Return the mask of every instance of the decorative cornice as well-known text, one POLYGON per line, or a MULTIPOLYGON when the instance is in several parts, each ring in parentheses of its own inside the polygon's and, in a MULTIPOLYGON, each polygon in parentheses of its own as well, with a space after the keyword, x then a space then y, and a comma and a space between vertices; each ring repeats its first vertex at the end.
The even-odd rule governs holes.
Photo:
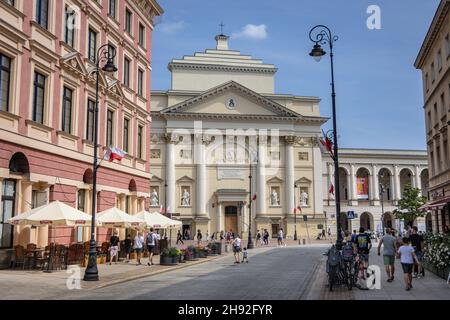
POLYGON ((450 0, 442 0, 436 12, 427 34, 422 45, 419 53, 414 64, 414 66, 418 69, 422 68, 423 64, 435 41, 438 36, 443 23, 449 11, 450 7, 450 0))
POLYGON ((217 95, 228 91, 233 89, 238 91, 248 97, 250 97, 257 103, 264 107, 266 107, 279 116, 290 118, 303 118, 303 116, 259 94, 254 91, 243 86, 234 81, 230 81, 225 83, 206 91, 199 95, 168 108, 161 110, 161 114, 171 114, 180 113, 185 110, 194 105, 205 102, 208 99, 217 95))
POLYGON ((175 69, 201 70, 222 71, 235 71, 253 73, 265 73, 274 74, 279 70, 276 68, 272 68, 250 67, 239 66, 219 65, 193 64, 183 63, 175 63, 171 62, 173 63, 169 63, 168 68, 171 71, 175 69))

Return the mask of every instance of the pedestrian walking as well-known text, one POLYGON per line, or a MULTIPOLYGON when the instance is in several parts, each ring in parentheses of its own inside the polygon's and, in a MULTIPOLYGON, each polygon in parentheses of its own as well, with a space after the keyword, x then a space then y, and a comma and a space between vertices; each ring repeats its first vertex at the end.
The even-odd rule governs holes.
POLYGON ((119 251, 119 246, 120 240, 119 242, 118 232, 115 230, 113 234, 110 239, 110 249, 109 247, 110 255, 110 260, 109 264, 112 265, 112 262, 115 257, 115 264, 117 264, 119 251))
POLYGON ((203 235, 202 237, 202 233, 200 229, 198 229, 197 234, 197 239, 198 245, 201 245, 202 239, 203 235))
POLYGON ((209 231, 206 231, 205 235, 206 239, 207 244, 209 240, 209 231))
POLYGON ((326 234, 325 229, 322 229, 322 239, 325 239, 326 241, 326 234))
POLYGON ((224 239, 224 231, 222 231, 224 230, 220 231, 220 241, 222 242, 224 239))
POLYGON ((130 259, 131 249, 132 251, 132 246, 133 242, 132 241, 131 236, 132 235, 128 234, 126 239, 124 241, 124 247, 126 255, 126 263, 129 263, 130 259))
POLYGON ((404 277, 405 285, 406 286, 405 290, 408 291, 413 288, 412 283, 412 275, 414 263, 420 264, 415 254, 414 249, 411 245, 408 237, 405 237, 402 239, 403 245, 399 248, 397 253, 401 261, 402 268, 404 273, 404 277))
POLYGON ((354 229, 351 237, 351 242, 354 243, 355 243, 357 234, 357 231, 355 230, 354 229))
POLYGON ((240 262, 241 243, 241 239, 240 239, 239 235, 235 235, 237 236, 234 238, 232 243, 233 247, 233 251, 235 259, 235 264, 239 264, 240 262))
POLYGON ((229 245, 231 242, 231 232, 227 232, 226 235, 226 240, 229 245))
POLYGON ((328 232, 328 236, 330 239, 331 235, 331 229, 329 226, 328 230, 327 234, 328 232))
POLYGON ((264 229, 264 244, 268 246, 269 244, 269 234, 267 230, 268 229, 264 229))
POLYGON ((425 272, 423 266, 422 267, 423 253, 422 251, 424 239, 423 236, 418 233, 418 230, 417 226, 413 226, 412 229, 412 233, 409 237, 410 242, 415 251, 416 256, 419 263, 414 265, 413 276, 413 278, 420 278, 421 276, 425 276, 425 272))
POLYGON ((138 232, 134 240, 134 245, 136 254, 137 264, 135 265, 140 265, 142 264, 141 261, 142 254, 144 242, 144 238, 141 232, 138 232))
POLYGON ((283 230, 281 227, 278 233, 278 239, 277 237, 278 242, 278 246, 282 246, 286 247, 286 245, 283 240, 284 234, 283 235, 283 230))
POLYGON ((261 246, 262 245, 261 236, 261 234, 259 230, 257 230, 256 239, 256 245, 257 247, 259 242, 261 246))
POLYGON ((391 282, 394 280, 395 268, 395 255, 397 251, 396 242, 396 237, 392 236, 392 232, 390 228, 386 228, 386 233, 381 239, 378 246, 378 257, 381 253, 381 246, 383 246, 383 259, 386 271, 388 278, 387 282, 391 282))
POLYGON ((183 237, 180 230, 178 230, 177 237, 176 245, 178 245, 180 243, 184 245, 183 237))
POLYGON ((150 266, 154 265, 153 261, 153 257, 156 245, 157 237, 158 236, 154 233, 154 229, 152 228, 150 228, 150 232, 147 236, 147 248, 149 256, 149 260, 147 264, 149 266, 150 266))
POLYGON ((248 260, 248 255, 247 248, 244 248, 242 252, 243 256, 242 261, 242 263, 246 262, 246 263, 250 262, 248 260))
POLYGON ((362 226, 359 231, 359 233, 356 237, 355 244, 356 250, 358 254, 359 258, 363 259, 364 268, 364 272, 363 277, 365 278, 367 269, 369 264, 369 256, 370 250, 372 247, 371 240, 370 236, 366 233, 364 228, 362 226))

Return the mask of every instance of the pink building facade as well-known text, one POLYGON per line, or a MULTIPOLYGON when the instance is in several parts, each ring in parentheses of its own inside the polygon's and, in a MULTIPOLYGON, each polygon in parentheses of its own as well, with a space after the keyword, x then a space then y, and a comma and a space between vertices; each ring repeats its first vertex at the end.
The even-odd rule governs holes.
MULTIPOLYGON (((150 175, 150 111, 151 51, 153 18, 164 13, 155 0, 0 0, 0 236, 0 250, 11 249, 14 245, 32 242, 42 246, 50 242, 66 244, 75 241, 86 241, 90 232, 84 228, 12 227, 4 222, 10 217, 56 199, 91 214, 92 167, 96 73, 95 69, 96 51, 104 44, 108 44, 116 50, 115 64, 119 70, 113 74, 100 73, 99 122, 99 158, 103 157, 109 146, 116 146, 126 151, 127 155, 120 163, 103 161, 98 172, 97 211, 116 206, 132 214, 148 207, 150 175)), ((98 229, 98 240, 105 238, 107 230, 98 229)))

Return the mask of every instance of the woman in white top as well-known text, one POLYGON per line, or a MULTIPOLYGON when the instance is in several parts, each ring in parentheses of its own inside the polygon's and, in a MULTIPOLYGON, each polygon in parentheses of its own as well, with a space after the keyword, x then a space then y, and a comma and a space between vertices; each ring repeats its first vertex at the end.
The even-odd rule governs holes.
POLYGON ((239 234, 238 236, 237 234, 232 243, 235 260, 235 263, 239 264, 240 262, 241 243, 241 238, 240 240, 239 234))
POLYGON ((141 265, 141 258, 143 247, 144 241, 144 237, 143 237, 141 232, 138 232, 134 240, 134 243, 136 255, 137 261, 137 265, 141 265))

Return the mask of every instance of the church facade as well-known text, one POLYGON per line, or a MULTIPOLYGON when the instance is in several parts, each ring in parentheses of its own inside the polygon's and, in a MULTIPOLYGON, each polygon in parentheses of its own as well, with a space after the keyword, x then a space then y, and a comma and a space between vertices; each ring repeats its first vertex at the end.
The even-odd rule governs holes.
POLYGON ((265 229, 274 237, 281 228, 288 238, 292 238, 296 229, 299 236, 316 235, 324 227, 322 177, 322 156, 318 141, 322 126, 328 119, 320 115, 319 98, 275 93, 274 84, 275 66, 228 48, 228 36, 218 34, 216 48, 171 61, 168 66, 172 79, 172 87, 166 91, 152 91, 151 113, 152 117, 152 129, 150 150, 152 167, 150 209, 163 211, 182 221, 184 230, 189 229, 192 237, 199 229, 205 234, 223 231, 237 232, 246 238, 250 226, 252 232, 265 229))

